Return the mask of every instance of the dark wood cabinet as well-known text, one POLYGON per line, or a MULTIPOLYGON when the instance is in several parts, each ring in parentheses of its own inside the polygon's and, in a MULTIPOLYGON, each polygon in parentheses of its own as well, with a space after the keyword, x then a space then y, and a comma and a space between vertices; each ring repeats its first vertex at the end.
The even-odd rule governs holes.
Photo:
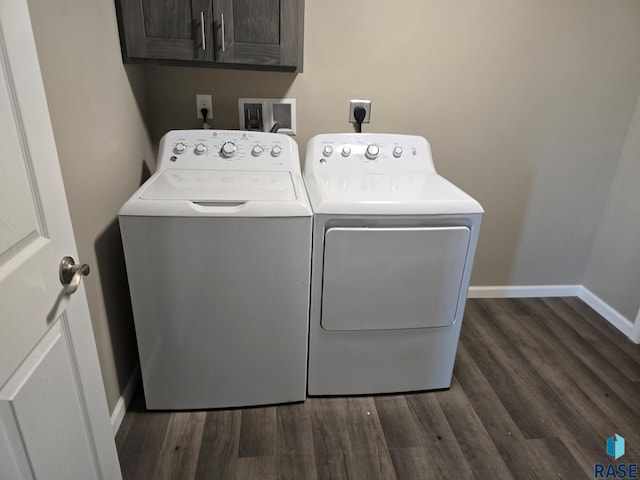
POLYGON ((304 0, 116 0, 122 50, 125 63, 149 63, 295 71, 302 71, 304 0))
POLYGON ((212 44, 213 32, 206 27, 212 24, 211 11, 211 0, 119 0, 117 4, 121 39, 125 61, 141 59, 194 60, 213 60, 212 45, 207 52, 207 43, 212 44))
POLYGON ((232 63, 266 65, 275 65, 296 67, 301 60, 302 32, 302 23, 298 17, 300 0, 214 0, 214 10, 218 15, 213 24, 219 25, 220 39, 224 38, 216 48, 216 60, 225 63, 232 63))

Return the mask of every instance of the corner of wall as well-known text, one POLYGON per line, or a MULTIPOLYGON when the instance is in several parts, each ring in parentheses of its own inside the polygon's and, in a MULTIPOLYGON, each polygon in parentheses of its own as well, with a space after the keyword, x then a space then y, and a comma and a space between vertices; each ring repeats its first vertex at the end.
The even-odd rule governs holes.
MULTIPOLYGON (((616 311, 621 313, 632 325, 640 306, 631 288, 623 289, 629 285, 637 283, 639 277, 635 271, 640 265, 640 255, 636 246, 640 238, 640 222, 634 221, 640 214, 640 195, 628 179, 637 177, 640 172, 640 98, 639 96, 623 145, 614 176, 611 182, 605 205, 582 278, 583 287, 616 311)), ((633 331, 638 331, 640 327, 636 326, 633 331)))

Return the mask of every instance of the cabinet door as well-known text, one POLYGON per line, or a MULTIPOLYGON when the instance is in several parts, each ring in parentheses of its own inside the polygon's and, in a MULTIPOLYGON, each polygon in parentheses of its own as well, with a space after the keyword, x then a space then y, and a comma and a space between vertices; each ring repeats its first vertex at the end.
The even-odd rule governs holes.
POLYGON ((216 62, 223 63, 290 67, 294 71, 301 63, 303 43, 302 36, 303 0, 262 0, 258 2, 251 0, 214 0, 214 20, 216 40, 215 57, 216 62))
POLYGON ((127 59, 145 58, 175 60, 213 60, 213 41, 211 0, 118 0, 121 35, 124 35, 124 52, 127 59))

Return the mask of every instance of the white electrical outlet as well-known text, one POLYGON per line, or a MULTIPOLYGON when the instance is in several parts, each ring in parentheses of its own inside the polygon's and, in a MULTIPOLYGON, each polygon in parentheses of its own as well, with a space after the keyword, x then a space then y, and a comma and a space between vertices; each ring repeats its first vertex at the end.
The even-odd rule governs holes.
POLYGON ((350 101, 349 114, 349 123, 357 123, 354 116, 354 111, 356 107, 361 107, 365 109, 366 113, 362 123, 370 123, 371 107, 371 100, 362 100, 354 99, 350 101))
POLYGON ((212 112, 212 96, 209 94, 196 94, 197 114, 197 118, 204 119, 201 110, 205 107, 207 110, 207 119, 213 119, 212 112))

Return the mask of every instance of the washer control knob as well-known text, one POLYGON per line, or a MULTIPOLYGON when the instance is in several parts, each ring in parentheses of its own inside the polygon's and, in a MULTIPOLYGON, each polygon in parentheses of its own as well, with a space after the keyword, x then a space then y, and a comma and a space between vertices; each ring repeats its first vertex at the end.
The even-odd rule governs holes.
POLYGON ((376 144, 372 144, 367 147, 365 154, 366 157, 371 160, 375 159, 378 156, 379 152, 379 148, 376 144))
POLYGON ((207 151, 207 146, 202 143, 198 143, 195 148, 195 153, 200 155, 206 153, 207 151))
POLYGON ((272 157, 276 157, 280 156, 282 152, 282 148, 280 146, 276 145, 272 148, 271 153, 272 157))
POLYGON ((333 152, 333 147, 332 147, 329 145, 328 145, 324 147, 323 151, 323 155, 327 157, 329 157, 333 152))
POLYGON ((259 145, 255 145, 252 149, 251 153, 252 153, 253 156, 260 156, 263 152, 264 154, 264 148, 259 145))
POLYGON ((342 150, 342 156, 347 157, 351 154, 351 148, 348 146, 344 146, 342 150))
POLYGON ((393 156, 397 158, 401 157, 403 151, 402 147, 398 146, 396 146, 393 150, 393 156))
POLYGON ((237 152, 237 148, 235 144, 231 142, 226 142, 222 145, 221 152, 222 156, 226 158, 230 158, 234 156, 237 152))
POLYGON ((180 142, 175 145, 174 150, 175 153, 180 154, 184 153, 186 149, 187 148, 185 144, 181 142, 180 142))

